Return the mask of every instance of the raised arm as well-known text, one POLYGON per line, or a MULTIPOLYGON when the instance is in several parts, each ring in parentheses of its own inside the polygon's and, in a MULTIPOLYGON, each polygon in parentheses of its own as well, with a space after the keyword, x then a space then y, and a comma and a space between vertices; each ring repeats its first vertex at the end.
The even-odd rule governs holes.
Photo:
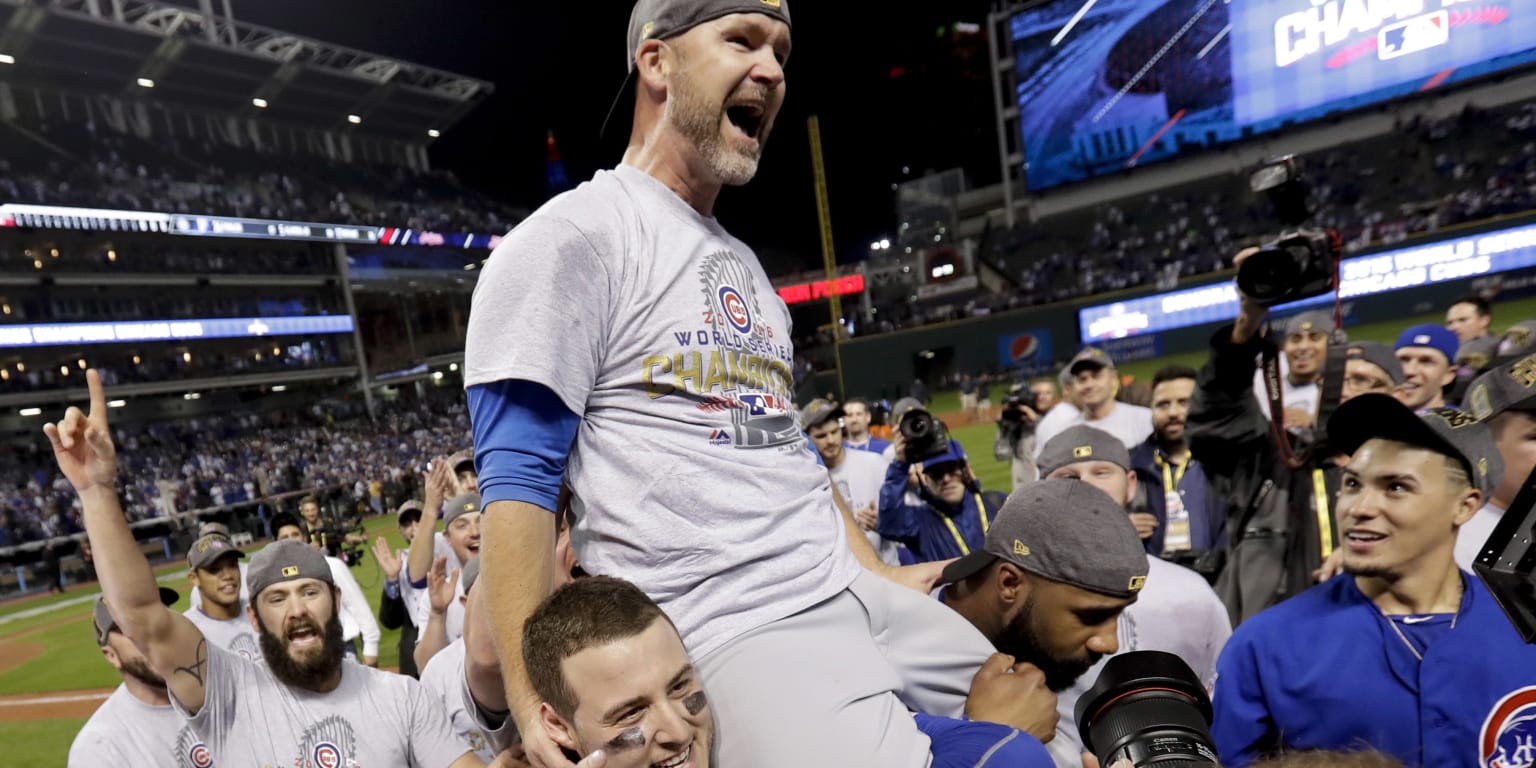
POLYGON ((441 514, 443 504, 452 489, 453 478, 445 457, 439 457, 431 461, 431 468, 425 479, 425 501, 420 522, 408 553, 404 577, 419 589, 424 588, 429 570, 434 559, 437 524, 441 514))
POLYGON ((106 399, 98 372, 92 369, 86 375, 90 396, 90 413, 86 414, 71 406, 62 421, 44 426, 60 468, 81 498, 85 525, 105 600, 119 629, 145 652, 152 668, 166 679, 170 692, 188 713, 197 713, 205 703, 208 647, 202 634, 190 620, 161 604, 158 586, 147 559, 139 549, 117 498, 117 462, 107 418, 106 399))

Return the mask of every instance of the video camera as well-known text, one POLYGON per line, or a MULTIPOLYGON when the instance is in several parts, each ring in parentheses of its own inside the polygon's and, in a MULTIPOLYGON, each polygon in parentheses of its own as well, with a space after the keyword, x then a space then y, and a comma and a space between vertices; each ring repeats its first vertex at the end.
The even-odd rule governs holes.
POLYGON ((1250 188, 1267 197, 1283 227, 1278 236, 1260 245, 1259 252, 1249 256, 1239 268, 1236 280, 1239 291, 1253 302, 1268 307, 1326 293, 1334 288, 1343 241, 1337 230, 1303 227, 1312 216, 1308 203, 1309 189, 1293 155, 1286 155, 1266 164, 1250 175, 1250 188))
POLYGON ((999 416, 999 425, 1003 426, 1005 422, 1009 424, 1022 424, 1025 420, 1024 408, 1039 412, 1038 395, 1030 388, 1023 383, 1014 385, 1003 399, 999 416))

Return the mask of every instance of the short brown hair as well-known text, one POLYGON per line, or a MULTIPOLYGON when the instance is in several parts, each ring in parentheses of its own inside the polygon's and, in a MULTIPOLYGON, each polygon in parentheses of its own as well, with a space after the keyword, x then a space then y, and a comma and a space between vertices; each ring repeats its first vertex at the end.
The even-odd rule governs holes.
POLYGON ((587 648, 604 645, 641 634, 659 619, 670 621, 656 603, 630 582, 609 577, 591 576, 566 584, 545 599, 529 618, 524 629, 523 658, 532 686, 539 697, 550 704, 562 717, 571 718, 579 703, 563 676, 562 661, 587 648))
POLYGON ((1340 751, 1308 750, 1283 753, 1259 763, 1254 764, 1254 768, 1403 768, 1403 764, 1392 756, 1374 750, 1340 751))
POLYGON ((308 504, 313 504, 318 508, 320 505, 316 496, 312 495, 306 495, 300 499, 299 504, 300 508, 301 508, 308 504))

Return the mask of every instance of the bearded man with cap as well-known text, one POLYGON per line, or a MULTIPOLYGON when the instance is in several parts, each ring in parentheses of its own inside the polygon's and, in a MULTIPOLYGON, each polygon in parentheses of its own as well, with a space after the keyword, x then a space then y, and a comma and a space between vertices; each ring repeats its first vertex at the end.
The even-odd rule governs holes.
POLYGON ((245 556, 226 536, 211 532, 198 538, 188 550, 188 576, 195 594, 208 596, 184 612, 213 644, 247 660, 259 659, 260 655, 256 634, 246 614, 246 602, 239 597, 244 587, 240 565, 245 556))
MULTIPOLYGON (((93 604, 92 623, 93 634, 104 658, 119 672, 122 682, 94 713, 76 735, 69 750, 66 768, 95 768, 102 765, 122 766, 126 768, 158 768, 167 764, 199 766, 210 764, 207 749, 190 727, 171 706, 165 679, 151 668, 145 655, 119 629, 102 597, 97 597, 93 604)), ((179 595, 169 588, 159 587, 160 603, 169 607, 177 601, 179 595)))
POLYGON ((1037 464, 1045 444, 1062 431, 1074 425, 1085 424, 1113 435, 1129 450, 1146 440, 1152 432, 1152 411, 1148 408, 1115 400, 1120 388, 1119 373, 1112 359, 1100 349, 1086 346, 1070 361, 1065 370, 1079 412, 1063 411, 1062 418, 1053 419, 1049 413, 1037 426, 1035 456, 1037 464))
POLYGON ((1405 329, 1398 338, 1393 350, 1403 369, 1405 379, 1395 395, 1409 408, 1415 410, 1444 407, 1446 403, 1444 396, 1446 389, 1454 383, 1456 376, 1454 364, 1460 342, 1452 331, 1438 324, 1424 324, 1405 329))
POLYGON ((1096 676, 1085 676, 1100 660, 1121 650, 1118 626, 1122 612, 1135 603, 1148 579, 1148 560, 1121 506, 1090 484, 1067 479, 1045 479, 1018 490, 1004 503, 981 548, 947 566, 938 599, 974 624, 1000 652, 1043 670, 1047 686, 1058 694, 1058 711, 1064 713, 1046 747, 1058 768, 1079 768, 1082 750, 1072 710, 1077 696, 1063 700, 1080 678, 1090 684, 1096 676))
MULTIPOLYGON (((1217 659, 1232 629, 1225 607, 1203 577, 1188 569, 1142 551, 1147 569, 1147 582, 1136 603, 1127 607, 1118 622, 1119 652, 1154 650, 1175 654, 1184 660, 1208 688, 1214 683, 1217 659)), ((1041 456, 1042 477, 1052 480, 1076 480, 1100 490, 1126 514, 1137 491, 1137 476, 1132 468, 1129 452, 1111 435, 1080 424, 1057 436, 1046 446, 1041 456)), ((1074 722, 1073 712, 1078 699, 1097 678, 1098 667, 1059 696, 1059 709, 1067 722, 1074 722)), ((1057 736, 1072 748, 1052 747, 1060 765, 1071 766, 1060 761, 1081 747, 1079 736, 1074 729, 1057 736)), ((1127 514, 1134 524, 1139 515, 1127 514)))
POLYGON ((991 652, 973 628, 924 597, 941 569, 925 564, 903 571, 882 563, 848 511, 836 504, 830 480, 806 449, 794 410, 792 320, 751 248, 725 231, 713 213, 722 190, 751 180, 785 97, 785 64, 791 53, 790 0, 640 0, 633 9, 626 41, 627 79, 615 127, 629 134, 621 165, 546 203, 504 238, 477 283, 466 338, 465 380, 486 519, 484 573, 491 627, 506 674, 508 700, 534 765, 561 768, 570 764, 537 725, 540 706, 519 656, 523 625, 553 584, 554 514, 562 479, 573 489, 573 543, 584 569, 633 582, 673 620, 714 700, 720 763, 732 766, 925 765, 931 755, 904 707, 945 716, 959 716, 971 678, 991 652))
POLYGON ((332 575, 332 580, 341 594, 338 611, 343 629, 344 653, 354 659, 357 655, 356 640, 362 638, 362 663, 368 666, 376 666, 381 631, 363 592, 347 565, 339 559, 328 555, 314 536, 307 535, 300 520, 286 513, 279 513, 270 520, 277 541, 295 541, 308 544, 323 554, 332 575))
POLYGON ((1501 482, 1503 465, 1489 429, 1467 412, 1443 408, 1415 412, 1392 396, 1368 393, 1341 405, 1327 424, 1330 441, 1349 457, 1336 510, 1345 544, 1344 573, 1262 613, 1237 629, 1219 660, 1212 734, 1223 766, 1239 768, 1277 751, 1373 747, 1413 766, 1514 766, 1532 763, 1528 710, 1536 690, 1536 648, 1525 644, 1480 580, 1458 569, 1453 557, 1456 534, 1501 482))
POLYGON ((107 417, 107 403, 98 372, 88 369, 89 415, 72 406, 59 423, 44 426, 61 470, 81 498, 86 529, 96 557, 105 600, 117 627, 148 658, 150 670, 165 679, 172 706, 188 721, 216 765, 375 765, 462 768, 484 764, 455 736, 440 708, 433 706, 417 681, 344 661, 337 607, 339 596, 324 556, 303 542, 279 541, 253 556, 248 576, 252 600, 247 610, 260 635, 263 661, 247 662, 209 643, 193 622, 164 606, 148 562, 134 539, 117 496, 117 458, 107 417))

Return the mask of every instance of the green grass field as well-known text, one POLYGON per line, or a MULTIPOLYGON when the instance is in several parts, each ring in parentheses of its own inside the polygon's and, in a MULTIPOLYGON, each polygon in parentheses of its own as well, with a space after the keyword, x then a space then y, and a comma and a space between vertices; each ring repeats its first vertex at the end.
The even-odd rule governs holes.
MULTIPOLYGON (((55 692, 114 687, 119 677, 100 656, 88 629, 90 603, 85 601, 39 615, 0 624, 0 641, 16 640, 38 646, 40 653, 28 662, 0 676, 0 695, 55 692)), ((0 743, 8 744, 4 764, 21 768, 55 768, 63 764, 69 745, 84 719, 62 719, 0 725, 0 743)), ((1004 490, 1010 489, 1010 466, 991 457, 995 428, 988 423, 953 428, 952 435, 963 445, 984 488, 1004 490)), ((1350 338, 1392 343, 1401 329, 1413 324, 1442 321, 1440 314, 1425 314, 1394 322, 1349 327, 1350 338)), ((1120 365, 1122 373, 1147 382, 1159 367, 1173 363, 1199 367, 1206 357, 1203 351, 1120 365)), ((95 594, 95 588, 75 587, 65 594, 32 600, 0 608, 0 621, 22 612, 95 594)), ((377 611, 381 575, 371 556, 354 573, 377 611)), ((1536 298, 1498 305, 1499 316, 1510 320, 1536 316, 1536 298)), ((381 645, 380 666, 396 666, 398 632, 385 630, 381 645)), ((366 525, 371 535, 385 534, 397 547, 404 545, 396 533, 392 518, 371 518, 366 525)), ((937 414, 959 409, 957 392, 939 392, 931 406, 937 414)), ((175 576, 162 582, 181 590, 184 599, 176 607, 185 610, 188 587, 183 576, 175 576)), ((180 574, 184 569, 174 565, 160 569, 165 574, 180 574)))

